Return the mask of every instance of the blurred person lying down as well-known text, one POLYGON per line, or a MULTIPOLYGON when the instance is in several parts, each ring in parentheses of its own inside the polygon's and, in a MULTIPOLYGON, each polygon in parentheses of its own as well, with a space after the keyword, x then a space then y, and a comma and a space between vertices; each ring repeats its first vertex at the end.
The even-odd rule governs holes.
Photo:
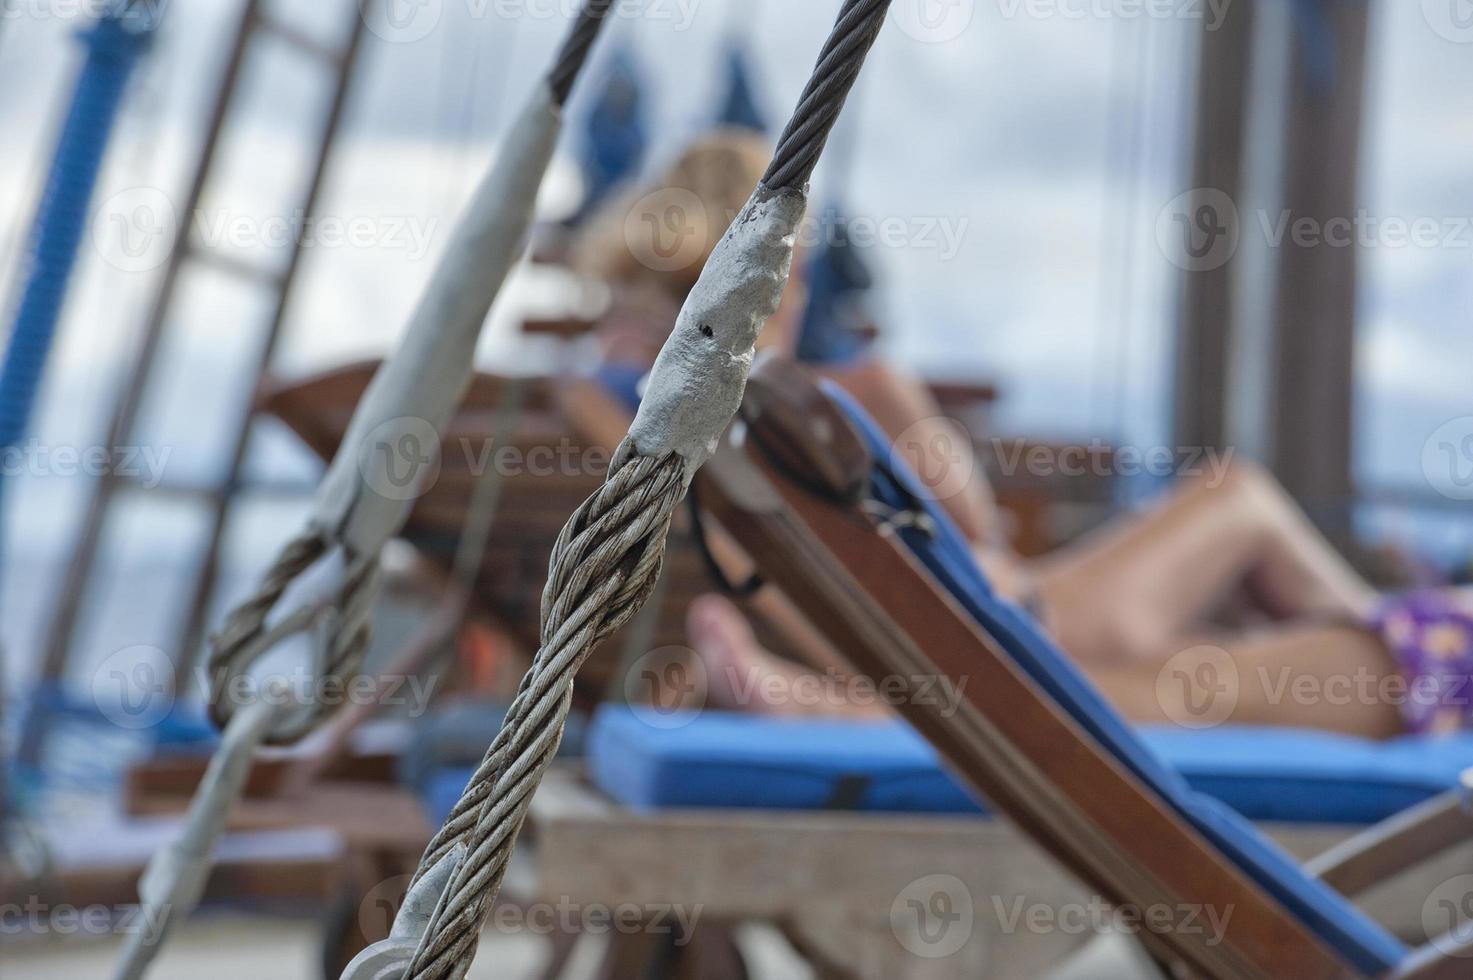
MULTIPOLYGON (((1128 515, 1041 559, 1023 559, 1008 545, 989 485, 975 477, 937 494, 998 592, 1029 609, 1122 711, 1137 722, 1166 723, 1181 717, 1189 691, 1156 682, 1166 663, 1192 677, 1231 658, 1241 682, 1234 723, 1309 727, 1369 737, 1459 730, 1473 718, 1473 690, 1464 690, 1473 671, 1473 594, 1453 589, 1383 597, 1330 545, 1272 477, 1252 462, 1233 461, 1223 471, 1181 480, 1150 508, 1128 515), (1263 624, 1235 630, 1212 626, 1214 614, 1234 595, 1245 596, 1263 624)), ((696 140, 655 185, 628 192, 593 216, 573 251, 579 270, 610 285, 612 301, 598 331, 609 377, 638 378, 648 371, 709 254, 766 169, 770 150, 758 135, 726 129, 696 140)), ((814 681, 813 668, 765 650, 741 612, 722 596, 697 599, 688 612, 689 641, 705 663, 711 707, 778 713, 821 713, 860 717, 889 710, 872 699, 815 699, 772 695, 814 681)), ((941 409, 918 378, 863 355, 850 363, 819 369, 855 397, 892 439, 907 435, 901 448, 917 471, 929 473, 924 447, 949 446, 941 409)), ((758 347, 793 353, 807 299, 805 264, 799 255, 781 307, 762 332, 758 347)), ((802 652, 811 666, 832 662, 817 650, 802 652)))

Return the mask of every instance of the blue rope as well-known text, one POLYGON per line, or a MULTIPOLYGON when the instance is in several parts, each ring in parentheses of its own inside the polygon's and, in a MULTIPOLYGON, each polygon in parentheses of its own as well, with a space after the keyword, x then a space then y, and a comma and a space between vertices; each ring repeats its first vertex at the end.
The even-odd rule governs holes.
POLYGON ((30 235, 23 291, 17 304, 0 377, 0 450, 18 446, 26 435, 80 245, 86 229, 93 192, 130 75, 149 41, 149 25, 136 14, 122 12, 105 16, 80 35, 88 50, 30 235))
MULTIPOLYGON (((0 374, 0 453, 19 446, 26 436, 83 235, 86 230, 94 189, 130 76, 149 42, 157 18, 128 4, 120 4, 80 34, 87 51, 30 234, 23 276, 24 286, 17 303, 0 374)), ((0 817, 13 812, 17 804, 29 805, 31 795, 6 770, 5 752, 0 752, 0 817)), ((0 849, 7 845, 7 829, 0 819, 0 849)))

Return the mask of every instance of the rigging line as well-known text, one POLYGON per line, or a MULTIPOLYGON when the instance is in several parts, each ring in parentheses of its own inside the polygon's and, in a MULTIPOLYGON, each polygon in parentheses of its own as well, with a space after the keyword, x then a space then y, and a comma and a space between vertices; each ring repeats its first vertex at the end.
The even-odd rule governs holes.
POLYGON ((840 201, 846 208, 851 200, 864 128, 864 116, 868 101, 869 89, 874 83, 865 79, 871 76, 862 75, 856 82, 850 96, 850 106, 835 127, 829 151, 825 156, 824 174, 830 187, 829 199, 840 201))
POLYGON ((557 60, 547 79, 553 95, 554 105, 561 107, 566 103, 576 79, 609 12, 613 0, 589 0, 579 12, 577 22, 564 43, 557 60))
MULTIPOLYGON (((496 93, 490 103, 494 109, 494 116, 489 121, 492 126, 502 127, 506 124, 513 64, 521 32, 521 18, 512 18, 503 31, 499 32, 500 42, 498 55, 493 66, 494 74, 487 86, 496 93)), ((479 60, 480 54, 479 48, 477 54, 479 60)))
POLYGON ((820 55, 819 63, 801 95, 798 107, 782 133, 771 164, 761 182, 773 191, 787 188, 802 189, 810 178, 867 55, 884 23, 889 0, 850 0, 845 6, 820 55))
POLYGON ((468 150, 474 124, 475 104, 480 88, 477 83, 479 74, 487 18, 482 16, 475 32, 467 31, 464 40, 469 49, 466 59, 468 64, 463 75, 464 81, 463 90, 452 105, 450 115, 458 117, 453 126, 446 127, 454 133, 452 150, 454 185, 458 187, 467 184, 468 150))
POLYGON ((1141 52, 1140 38, 1135 23, 1119 19, 1114 26, 1111 63, 1112 102, 1125 105, 1126 125, 1111 127, 1107 144, 1105 184, 1106 192, 1101 230, 1096 321, 1097 327, 1091 342, 1092 361, 1096 366, 1091 378, 1090 424, 1097 431, 1103 428, 1111 438, 1123 438, 1129 353, 1130 316, 1134 306, 1134 294, 1143 120, 1145 112, 1145 59, 1141 52), (1119 249, 1114 277, 1107 270, 1105 257, 1119 249), (1129 62, 1129 82, 1124 81, 1122 62, 1129 62), (1113 370, 1102 373, 1101 366, 1113 362, 1113 370))
MULTIPOLYGON (((439 70, 435 72, 434 127, 437 142, 442 138, 447 145, 452 142, 450 135, 454 130, 454 109, 451 96, 451 76, 455 59, 453 55, 463 40, 463 31, 446 29, 441 31, 437 61, 439 70)), ((440 213, 453 215, 457 199, 457 189, 460 183, 452 178, 458 167, 456 162, 443 169, 438 192, 440 213)))
MULTIPOLYGON (((1147 19, 1146 49, 1138 88, 1147 100, 1141 107, 1141 117, 1133 167, 1135 178, 1130 191, 1129 202, 1134 217, 1135 229, 1123 258, 1129 273, 1128 281, 1139 288, 1145 269, 1140 262, 1143 247, 1142 235, 1154 234, 1154 228, 1143 226, 1144 222, 1154 222, 1155 215, 1141 215, 1141 206, 1153 178, 1153 162, 1159 160, 1165 124, 1161 118, 1161 107, 1153 94, 1165 90, 1151 83, 1163 74, 1163 65, 1168 64, 1167 46, 1171 41, 1164 28, 1153 19, 1147 19)), ((1162 330, 1166 321, 1160 314, 1161 305, 1154 305, 1154 315, 1145 308, 1138 288, 1132 288, 1121 311, 1123 337, 1119 365, 1121 379, 1129 376, 1131 355, 1141 352, 1141 338, 1149 335, 1150 323, 1162 330)), ((1140 406, 1149 404, 1144 393, 1133 386, 1121 386, 1117 391, 1117 423, 1123 432, 1134 406, 1140 419, 1140 406)))
POLYGON ((1136 300, 1137 262, 1140 235, 1139 206, 1143 181, 1144 154, 1148 120, 1149 92, 1146 82, 1154 73, 1157 34, 1153 17, 1144 20, 1143 54, 1135 60, 1131 122, 1126 148, 1124 214, 1123 228, 1125 235, 1120 259, 1121 279, 1117 299, 1115 367, 1112 406, 1112 418, 1116 438, 1124 438, 1133 387, 1125 383, 1130 374, 1130 362, 1138 327, 1139 305, 1136 300))
POLYGON ((1106 259, 1113 254, 1120 224, 1120 208, 1116 196, 1116 186, 1121 168, 1120 159, 1126 152, 1126 126, 1112 123, 1121 112, 1125 96, 1123 78, 1125 63, 1129 59, 1127 25, 1123 19, 1117 18, 1110 23, 1106 117, 1107 130, 1104 149, 1099 241, 1096 268, 1095 327, 1089 340, 1091 372, 1090 377, 1089 417, 1085 427, 1099 432, 1104 418, 1109 380, 1103 371, 1114 325, 1111 314, 1118 284, 1106 259))

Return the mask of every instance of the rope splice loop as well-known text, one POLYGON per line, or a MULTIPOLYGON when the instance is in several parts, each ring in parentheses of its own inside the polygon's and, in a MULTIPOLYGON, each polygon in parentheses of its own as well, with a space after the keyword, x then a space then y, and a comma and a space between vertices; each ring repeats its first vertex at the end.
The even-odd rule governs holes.
MULTIPOLYGON (((268 631, 268 620, 288 587, 325 555, 340 549, 347 571, 334 599, 340 632, 332 637, 328 682, 347 682, 359 672, 369 639, 369 614, 378 590, 377 566, 384 545, 402 530, 414 501, 422 494, 442 437, 473 376, 474 352, 486 319, 510 271, 522 255, 534 217, 535 201, 562 130, 562 107, 614 0, 587 0, 544 83, 537 86, 501 144, 494 165, 474 193, 396 351, 380 367, 355 412, 341 446, 325 476, 306 529, 286 545, 253 594, 231 612, 222 631, 212 639, 210 714, 223 731, 234 710, 225 687, 263 654, 259 641, 268 631)), ((309 723, 271 734, 269 745, 291 744, 304 736, 332 710, 324 706, 309 723)))
MULTIPOLYGON (((482 326, 513 265, 520 259, 533 220, 536 198, 561 131, 563 105, 614 0, 587 0, 544 84, 538 86, 504 140, 491 171, 476 190, 396 352, 385 361, 360 402, 343 443, 325 477, 308 527, 285 546, 252 595, 230 613, 221 632, 211 639, 209 711, 224 738, 195 797, 181 837, 156 855, 139 886, 144 903, 174 921, 184 917, 198 900, 211 867, 213 847, 243 789, 254 751, 263 744, 292 744, 310 733, 342 700, 294 697, 279 682, 241 685, 258 693, 237 705, 229 695, 237 681, 249 681, 249 669, 290 636, 313 629, 321 630, 312 665, 313 678, 324 687, 342 685, 358 674, 368 645, 371 609, 378 593, 381 549, 402 529, 428 469, 415 458, 408 488, 395 478, 393 451, 438 452, 440 439, 472 379, 474 354, 482 326), (271 620, 288 589, 336 550, 344 561, 339 584, 328 602, 311 601, 271 620)), ((425 876, 417 896, 432 893, 427 901, 406 903, 407 927, 390 937, 412 954, 435 902, 463 857, 457 852, 437 875, 425 876)), ((119 963, 118 980, 141 980, 162 946, 163 933, 135 938, 119 963)), ((388 977, 383 961, 359 976, 388 977)))

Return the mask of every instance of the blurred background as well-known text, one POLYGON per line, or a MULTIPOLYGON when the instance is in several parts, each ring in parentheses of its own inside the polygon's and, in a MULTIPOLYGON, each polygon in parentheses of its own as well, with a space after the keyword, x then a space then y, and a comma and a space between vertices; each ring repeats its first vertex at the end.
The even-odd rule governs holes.
MULTIPOLYGON (((868 285, 844 326, 854 342, 925 377, 971 431, 1025 549, 1045 550, 1156 492, 1173 473, 1117 461, 1084 479, 1010 469, 1008 445, 1082 446, 1120 461, 1164 447, 1173 454, 1227 450, 1263 461, 1333 540, 1382 585, 1466 581, 1473 555, 1473 409, 1466 375, 1473 347, 1473 16, 1460 0, 898 0, 812 184, 820 254, 837 224, 868 285)), ((138 668, 197 646, 305 517, 324 464, 290 419, 256 410, 261 392, 387 353, 400 333, 497 141, 556 51, 574 6, 562 0, 135 1, 120 38, 95 25, 119 14, 104 1, 2 0, 0 10, 0 288, 7 331, 19 331, 40 221, 58 194, 82 194, 76 260, 65 279, 32 413, 15 407, 3 473, 0 614, 5 736, 13 749, 38 689, 93 703, 104 667, 138 668), (115 114, 94 104, 78 124, 100 157, 92 190, 57 176, 85 66, 121 58, 115 114)), ((476 367, 494 375, 539 377, 588 371, 600 347, 578 324, 598 320, 608 290, 568 266, 568 241, 599 204, 662 173, 692 140, 720 125, 749 126, 772 140, 799 95, 838 3, 761 0, 644 0, 620 5, 572 98, 564 141, 542 193, 532 260, 518 269, 483 332, 476 367)), ((57 725, 43 745, 64 781, 18 782, 36 813, 72 813, 147 751, 127 726, 57 725)), ((9 340, 48 346, 45 328, 9 340)))

